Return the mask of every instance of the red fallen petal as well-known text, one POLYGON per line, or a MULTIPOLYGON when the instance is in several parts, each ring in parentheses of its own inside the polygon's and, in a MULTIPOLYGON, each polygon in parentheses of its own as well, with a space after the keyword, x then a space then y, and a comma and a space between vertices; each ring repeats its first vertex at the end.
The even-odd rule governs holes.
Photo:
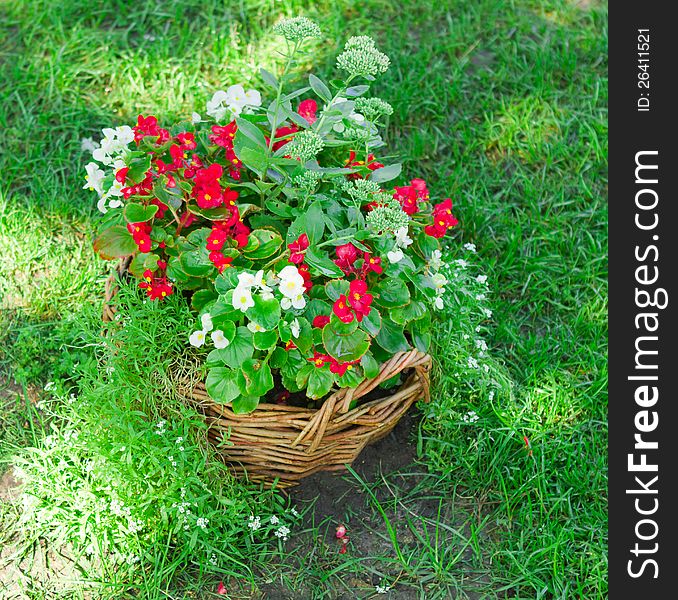
POLYGON ((220 595, 226 595, 227 591, 225 586, 223 582, 219 582, 219 584, 217 588, 217 594, 220 595))

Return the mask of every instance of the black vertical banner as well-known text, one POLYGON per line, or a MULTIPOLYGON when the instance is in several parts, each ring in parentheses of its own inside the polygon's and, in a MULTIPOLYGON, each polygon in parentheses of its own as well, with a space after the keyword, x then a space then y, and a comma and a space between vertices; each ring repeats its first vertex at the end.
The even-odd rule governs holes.
POLYGON ((678 337, 674 323, 678 298, 678 236, 676 214, 678 167, 677 111, 676 84, 678 80, 678 30, 665 2, 613 3, 610 10, 609 89, 609 154, 610 168, 609 223, 609 422, 610 462, 609 485, 609 570, 610 598, 678 598, 678 568, 675 557, 678 552, 678 417, 678 337))

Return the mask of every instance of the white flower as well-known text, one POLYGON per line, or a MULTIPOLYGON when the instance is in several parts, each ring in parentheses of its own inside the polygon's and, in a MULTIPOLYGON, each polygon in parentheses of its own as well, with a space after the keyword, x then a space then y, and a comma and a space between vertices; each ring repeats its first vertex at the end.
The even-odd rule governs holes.
POLYGON ((468 266, 468 262, 462 259, 459 259, 454 262, 458 265, 458 266, 462 268, 462 269, 467 267, 468 266))
POLYGON ((472 243, 465 243, 463 247, 467 250, 472 252, 475 253, 476 251, 476 245, 472 243))
POLYGON ((242 312, 246 312, 249 308, 254 306, 254 301, 250 289, 239 285, 235 289, 233 293, 232 304, 234 308, 239 310, 242 312))
POLYGON ((252 529, 254 531, 258 530, 261 526, 261 520, 259 516, 250 516, 249 518, 248 527, 252 529))
POLYGON ((192 121, 192 123, 196 124, 201 122, 203 120, 202 119, 199 113, 195 112, 193 112, 191 117, 192 121))
POLYGON ((261 106, 261 94, 255 90, 250 90, 246 91, 242 85, 238 84, 229 87, 227 91, 220 90, 215 93, 210 101, 207 102, 207 114, 219 122, 228 114, 235 116, 240 115, 243 110, 247 112, 250 107, 256 107, 261 106))
POLYGON ((434 304, 434 308, 437 310, 442 310, 444 307, 444 302, 442 297, 440 296, 439 296, 435 299, 434 304))
POLYGON ((44 386, 44 390, 47 391, 51 391, 55 389, 56 388, 56 384, 52 381, 50 381, 44 386))
POLYGON ((470 357, 469 355, 468 360, 468 366, 469 368, 473 368, 475 369, 479 367, 479 363, 478 362, 474 357, 470 357))
POLYGON ((190 344, 195 347, 201 347, 205 342, 207 332, 200 330, 194 332, 190 335, 189 340, 190 344))
POLYGON ((196 521, 196 526, 200 527, 202 530, 206 529, 209 522, 209 519, 201 517, 199 517, 196 521))
POLYGON ((395 231, 395 237, 396 245, 400 248, 406 248, 414 242, 409 236, 407 227, 404 226, 395 231))
POLYGON ((376 585, 375 590, 377 594, 387 594, 391 589, 391 587, 387 585, 386 586, 376 585))
POLYGON ((436 249, 432 252, 432 256, 429 262, 430 269, 434 271, 439 271, 442 266, 442 252, 436 249))
POLYGON ((267 330, 261 326, 253 321, 249 322, 251 323, 248 323, 247 327, 250 331, 254 333, 259 332, 264 332, 267 330))
POLYGON ((85 166, 86 172, 85 178, 86 182, 82 189, 87 189, 95 191, 101 195, 103 192, 102 182, 105 176, 104 172, 95 162, 90 162, 85 166))
POLYGON ((283 539, 283 541, 287 541, 290 530, 289 528, 283 525, 283 526, 279 527, 274 533, 276 536, 283 539))
POLYGON ((286 297, 282 298, 280 303, 282 308, 285 310, 292 308, 299 309, 303 309, 306 305, 306 301, 302 293, 301 293, 296 296, 292 298, 286 297))
POLYGON ((279 523, 279 519, 278 517, 274 515, 275 516, 271 516, 270 521, 271 524, 277 524, 279 523))
MULTIPOLYGON (((279 288, 281 293, 287 298, 291 300, 294 300, 304 293, 305 289, 304 280, 298 270, 295 266, 289 265, 282 269, 279 275, 280 281, 279 288)), ((302 307, 306 304, 303 300, 302 307)), ((297 299, 297 305, 299 302, 297 299)))
POLYGON ((134 132, 132 128, 128 126, 120 126, 115 129, 117 140, 121 145, 128 145, 134 141, 134 132))
POLYGON ((201 317, 201 322, 203 330, 207 332, 207 331, 211 331, 213 328, 213 324, 211 316, 209 313, 204 313, 201 317))
POLYGON ((301 327, 299 321, 295 318, 290 324, 291 333, 294 338, 298 338, 300 334, 301 327))
POLYGON ((473 423, 478 421, 479 417, 475 411, 472 410, 463 415, 462 420, 466 423, 473 423))
POLYGON ((404 256, 403 251, 399 248, 397 248, 387 253, 388 260, 391 264, 395 264, 402 260, 404 256))
POLYGON ((477 282, 482 284, 486 283, 486 282, 488 278, 486 275, 479 275, 475 278, 477 282))
POLYGON ((215 348, 220 349, 226 348, 230 343, 230 342, 224 335, 222 330, 216 330, 211 333, 211 338, 214 344, 215 348))
POLYGON ((256 281, 255 276, 249 273, 239 273, 238 276, 238 287, 246 288, 250 288, 256 286, 256 281))
POLYGON ((87 151, 92 152, 98 148, 99 148, 99 144, 91 138, 81 138, 81 151, 87 151))

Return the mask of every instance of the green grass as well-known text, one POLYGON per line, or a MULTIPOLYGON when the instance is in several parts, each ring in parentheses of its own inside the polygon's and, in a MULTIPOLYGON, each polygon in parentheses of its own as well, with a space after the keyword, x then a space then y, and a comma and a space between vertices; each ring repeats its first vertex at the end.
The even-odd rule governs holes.
MULTIPOLYGON (((463 367, 473 348, 459 337, 479 317, 451 311, 440 327, 435 399, 439 404, 422 427, 423 458, 437 474, 422 487, 408 488, 405 477, 381 481, 373 499, 357 481, 354 487, 372 516, 368 525, 384 544, 361 547, 345 558, 336 555, 330 523, 311 523, 297 551, 276 552, 266 575, 252 578, 252 586, 304 591, 295 597, 368 597, 381 578, 398 581, 394 597, 419 597, 606 598, 606 551, 607 137, 607 6, 598 2, 532 1, 346 2, 199 2, 26 2, 0 3, 0 105, 0 357, 3 381, 18 378, 28 400, 9 399, 0 420, 1 455, 30 457, 44 434, 30 399, 50 379, 68 380, 95 355, 81 339, 82 316, 97 307, 107 267, 89 250, 96 217, 90 194, 81 189, 86 156, 80 151, 80 138, 98 135, 100 127, 131 122, 139 112, 161 114, 168 120, 201 107, 214 89, 246 80, 256 84, 256 68, 275 64, 275 45, 265 33, 280 15, 304 14, 318 20, 330 38, 308 57, 326 76, 346 35, 372 34, 394 64, 374 90, 395 107, 387 140, 390 150, 403 159, 406 174, 426 178, 434 196, 451 196, 462 225, 452 247, 471 241, 478 246, 476 265, 488 275, 491 323, 483 322, 481 332, 488 345, 488 373, 463 367), (438 514, 419 503, 424 496, 458 508, 438 514), (473 409, 479 421, 465 424, 462 416, 473 409), (399 523, 393 543, 389 523, 399 523)), ((162 589, 202 589, 203 581, 186 584, 188 573, 207 564, 183 547, 172 566, 151 561, 145 573, 162 577, 162 589)), ((249 582, 238 597, 249 597, 249 582)))

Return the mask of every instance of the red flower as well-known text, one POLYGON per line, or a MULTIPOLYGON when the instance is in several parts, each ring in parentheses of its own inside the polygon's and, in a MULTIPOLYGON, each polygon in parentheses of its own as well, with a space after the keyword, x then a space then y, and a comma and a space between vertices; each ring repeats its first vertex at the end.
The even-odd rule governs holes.
POLYGON ((333 306, 333 312, 342 322, 346 323, 350 323, 354 320, 354 316, 347 302, 346 296, 343 293, 335 302, 333 306))
POLYGON ((226 595, 227 593, 226 587, 222 581, 220 581, 217 590, 217 594, 220 595, 226 595))
POLYGON ((335 247, 335 250, 337 258, 334 263, 341 268, 344 273, 348 274, 353 272, 353 263, 358 259, 358 249, 350 243, 349 243, 335 247))
POLYGON ((313 327, 319 328, 321 329, 325 327, 330 321, 330 317, 328 316, 322 315, 318 315, 313 319, 312 323, 313 327))
POLYGON ((198 169, 202 168, 204 165, 200 158, 197 154, 193 154, 185 169, 183 173, 184 177, 189 179, 194 177, 198 169))
POLYGON ((347 370, 351 370, 354 364, 360 361, 352 361, 340 363, 332 358, 332 362, 330 366, 330 371, 335 374, 339 375, 340 377, 344 375, 347 370))
POLYGON ((176 169, 182 167, 187 159, 188 155, 185 149, 175 144, 174 144, 169 148, 170 155, 172 158, 172 167, 176 169))
POLYGON ((152 228, 150 223, 129 223, 127 226, 128 231, 131 233, 134 240, 135 241, 140 252, 150 252, 152 243, 150 236, 151 230, 152 228))
POLYGON ((210 141, 219 146, 226 148, 233 148, 233 142, 237 128, 235 120, 225 126, 214 125, 211 129, 213 133, 209 135, 210 141))
POLYGON ((356 317, 359 322, 371 311, 371 305, 373 298, 372 294, 367 293, 367 284, 362 280, 355 280, 350 283, 349 289, 348 302, 353 310, 355 311, 356 317))
POLYGON ((249 239, 250 229, 241 222, 243 221, 238 221, 235 225, 233 236, 237 243, 239 247, 244 247, 248 245, 249 239))
MULTIPOLYGON (((349 158, 346 162, 346 167, 365 167, 371 171, 381 168, 385 165, 376 161, 374 154, 370 153, 367 157, 367 161, 357 161, 355 151, 351 150, 349 154, 349 158)), ((348 179, 361 179, 364 177, 359 173, 354 173, 347 176, 348 179)))
POLYGON ((214 227, 213 228, 207 239, 207 246, 206 246, 209 251, 217 251, 221 250, 225 243, 228 237, 227 231, 214 227))
POLYGON ((345 526, 344 525, 340 525, 336 527, 336 536, 339 540, 340 539, 346 536, 347 530, 345 526))
POLYGON ((153 198, 150 200, 150 204, 158 206, 158 210, 154 216, 161 219, 164 217, 165 213, 168 209, 168 206, 161 201, 157 198, 153 198))
MULTIPOLYGON (((147 269, 143 274, 143 281, 138 284, 138 287, 146 290, 147 296, 151 299, 162 299, 173 294, 173 289, 172 284, 168 282, 165 276, 156 277, 150 269, 147 269)), ((163 261, 157 261, 158 267, 161 271, 165 271, 167 264, 163 261)))
POLYGON ((298 114, 304 118, 309 124, 313 124, 317 119, 316 113, 317 111, 317 104, 315 100, 311 99, 308 99, 301 102, 300 103, 297 110, 298 114))
POLYGON ((207 185, 194 188, 194 196, 196 197, 196 201, 199 207, 205 209, 216 208, 221 206, 223 200, 221 186, 215 182, 207 185))
POLYGON ((278 140, 273 143, 272 149, 275 151, 291 141, 293 134, 298 132, 300 127, 293 123, 288 126, 283 126, 276 129, 274 137, 278 140), (283 137, 286 139, 278 139, 283 137))
POLYGON ((437 238, 442 238, 447 232, 447 230, 457 225, 458 221, 452 213, 452 202, 449 198, 434 206, 433 211, 433 224, 425 227, 424 230, 427 235, 437 238))
POLYGON ((192 213, 186 210, 180 217, 179 221, 182 228, 186 228, 191 226, 195 222, 196 216, 192 213))
POLYGON ((189 132, 185 132, 177 135, 177 139, 183 149, 189 150, 193 150, 197 147, 197 143, 196 143, 194 134, 189 132))
POLYGON ((137 125, 133 127, 134 135, 134 140, 138 143, 145 137, 151 135, 156 136, 160 135, 156 117, 154 116, 143 117, 143 115, 138 115, 137 125))
POLYGON ((417 192, 420 198, 424 200, 429 200, 429 192, 427 188, 426 184, 424 180, 420 178, 416 178, 411 180, 410 184, 417 192))
POLYGON ((117 181, 122 184, 125 184, 128 171, 129 171, 129 167, 123 167, 116 172, 115 177, 116 181, 117 181))
POLYGON ((300 264, 297 266, 297 270, 304 280, 304 285, 307 293, 312 289, 313 285, 308 265, 304 264, 300 264))
POLYGON ((298 238, 298 239, 288 245, 288 249, 291 251, 289 262, 296 264, 302 263, 304 259, 304 251, 309 247, 309 241, 308 237, 306 233, 302 233, 298 238))
POLYGON ((233 257, 226 257, 222 252, 218 251, 212 251, 209 255, 209 259, 214 265, 220 273, 225 269, 229 267, 233 260, 233 257))
POLYGON ((364 252, 363 255, 364 262, 362 270, 364 275, 365 275, 371 271, 375 272, 376 274, 380 274, 383 272, 383 268, 381 265, 381 258, 373 256, 368 252, 364 252))
POLYGON ((289 340, 285 345, 285 350, 288 351, 296 349, 297 347, 292 340, 289 340))
POLYGON ((409 186, 395 187, 394 198, 399 201, 404 211, 409 215, 413 215, 419 210, 418 203, 419 200, 428 200, 429 194, 425 181, 422 179, 412 179, 409 186))
POLYGON ((318 353, 317 351, 314 351, 314 357, 306 359, 313 363, 317 368, 321 368, 326 364, 331 362, 333 359, 329 356, 325 354, 318 353))

